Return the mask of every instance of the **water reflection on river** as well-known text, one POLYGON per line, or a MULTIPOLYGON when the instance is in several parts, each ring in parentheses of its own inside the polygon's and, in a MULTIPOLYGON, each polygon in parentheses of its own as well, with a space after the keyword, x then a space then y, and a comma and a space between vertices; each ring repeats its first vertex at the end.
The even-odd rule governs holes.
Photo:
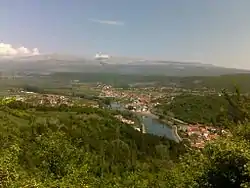
POLYGON ((167 138, 172 140, 176 140, 176 136, 173 133, 172 128, 167 125, 163 124, 156 119, 152 119, 151 117, 147 116, 142 116, 142 122, 145 126, 146 130, 147 133, 154 134, 159 136, 163 136, 167 138))
MULTIPOLYGON (((157 119, 153 119, 152 117, 143 115, 144 116, 137 114, 142 118, 142 122, 144 125, 147 133, 153 134, 159 136, 163 136, 169 139, 173 140, 177 140, 176 136, 173 133, 172 128, 167 125, 166 125, 162 123, 157 119)), ((112 103, 111 106, 114 109, 120 110, 124 110, 124 107, 118 103, 112 103)))

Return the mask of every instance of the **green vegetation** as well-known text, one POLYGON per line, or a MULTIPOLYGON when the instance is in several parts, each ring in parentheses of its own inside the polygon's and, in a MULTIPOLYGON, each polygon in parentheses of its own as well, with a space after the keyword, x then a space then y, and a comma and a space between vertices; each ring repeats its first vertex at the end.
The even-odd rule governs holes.
POLYGON ((227 120, 234 121, 232 122, 237 123, 239 119, 242 119, 242 117, 246 117, 250 110, 250 98, 245 95, 241 95, 238 89, 235 87, 235 92, 229 95, 226 91, 222 91, 222 96, 214 95, 207 95, 203 96, 193 95, 180 95, 176 97, 172 100, 169 99, 161 101, 163 103, 158 106, 156 111, 162 119, 169 117, 174 117, 188 123, 194 124, 199 123, 208 125, 209 124, 213 124, 217 126, 227 126, 228 124, 227 120), (238 106, 243 106, 244 112, 241 112, 238 108, 238 106))
POLYGON ((249 112, 249 100, 240 94, 239 90, 236 87, 235 93, 231 95, 224 91, 223 93, 226 101, 229 102, 228 111, 222 111, 225 118, 223 123, 228 123, 227 127, 229 127, 232 134, 231 136, 222 137, 219 139, 206 145, 201 151, 193 150, 185 154, 171 171, 168 177, 170 182, 168 187, 208 187, 250 187, 250 171, 249 165, 250 159, 249 134, 250 136, 249 112), (233 113, 231 113, 233 109, 233 113))
POLYGON ((207 144, 205 148, 201 150, 192 149, 184 143, 178 144, 163 138, 138 132, 131 127, 116 120, 113 116, 114 112, 108 110, 86 107, 71 107, 61 106, 57 107, 43 106, 33 106, 25 103, 9 100, 2 103, 0 110, 0 181, 1 187, 110 187, 155 187, 170 188, 175 187, 179 188, 188 187, 250 187, 250 148, 249 144, 250 138, 250 126, 248 122, 249 115, 246 111, 245 99, 240 95, 230 96, 224 93, 225 98, 235 109, 233 116, 228 115, 228 123, 235 125, 230 127, 233 137, 222 137, 216 141, 207 144))
POLYGON ((250 90, 250 85, 248 84, 250 81, 250 74, 233 74, 231 75, 226 75, 210 77, 186 77, 181 79, 180 83, 182 87, 189 88, 201 88, 205 87, 209 88, 213 88, 219 91, 223 88, 227 89, 231 91, 234 91, 234 85, 236 85, 240 88, 242 92, 249 92, 250 90))
POLYGON ((92 73, 70 72, 60 72, 47 75, 32 74, 28 75, 23 75, 17 79, 11 78, 8 79, 4 78, 0 81, 0 85, 1 93, 5 94, 7 93, 2 91, 19 87, 19 88, 23 88, 30 89, 35 92, 35 91, 47 93, 52 93, 72 95, 97 95, 99 91, 92 88, 96 86, 96 82, 100 82, 125 89, 133 87, 144 87, 148 86, 155 87, 161 87, 165 86, 170 87, 175 87, 189 89, 196 89, 201 90, 205 88, 212 89, 219 91, 223 88, 233 91, 233 84, 237 85, 241 88, 242 92, 250 92, 250 85, 248 84, 250 81, 250 74, 239 74, 216 76, 200 76, 178 77, 159 75, 140 75, 130 74, 108 73, 92 73))
MULTIPOLYGON (((184 147, 162 138, 151 135, 144 135, 136 131, 130 126, 122 124, 114 118, 110 111, 86 107, 57 107, 51 107, 41 106, 33 107, 21 102, 11 102, 2 106, 0 116, 1 120, 0 127, 0 154, 0 178, 1 187, 84 187, 84 185, 91 187, 129 187, 133 186, 154 187, 159 185, 157 177, 161 172, 162 166, 171 166, 176 159, 178 155, 185 151, 184 147), (149 179, 143 179, 149 176, 153 176, 149 179)), ((162 176, 161 181, 165 180, 162 176)))
MULTIPOLYGON (((170 103, 163 104, 159 109, 162 116, 171 114, 179 119, 194 123, 215 123, 215 125, 228 128, 232 135, 221 136, 218 140, 209 142, 204 148, 199 150, 192 148, 186 141, 179 144, 161 137, 146 134, 142 134, 131 127, 118 121, 114 116, 120 113, 126 118, 135 120, 139 124, 139 119, 133 114, 126 111, 122 112, 101 108, 84 107, 63 105, 56 107, 48 105, 35 105, 16 101, 12 98, 0 102, 0 187, 37 187, 41 188, 54 187, 132 187, 143 187, 181 188, 190 187, 194 188, 229 187, 250 187, 250 148, 249 144, 250 138, 250 101, 248 97, 241 95, 237 88, 231 95, 224 91, 221 97, 213 95, 199 96, 186 95, 178 96, 170 103)), ((105 106, 110 106, 111 98, 101 98, 83 92, 78 95, 85 100, 96 100, 92 102, 105 106)), ((26 90, 44 88, 43 92, 50 87, 54 91, 53 84, 46 86, 41 84, 38 88, 31 80, 26 90)), ((68 87, 62 85, 68 78, 62 81, 58 83, 57 88, 63 93, 67 93, 68 87)), ((19 80, 18 84, 24 86, 25 82, 19 80)), ((210 78, 216 82, 219 77, 210 78)))
POLYGON ((223 88, 230 89, 232 92, 234 88, 232 84, 237 84, 241 88, 242 92, 250 91, 250 85, 248 84, 250 81, 250 74, 236 74, 228 75, 203 77, 201 76, 179 77, 172 77, 160 75, 136 75, 134 74, 130 75, 126 75, 106 73, 56 73, 51 75, 50 79, 55 80, 62 80, 66 81, 70 79, 74 79, 79 80, 82 82, 91 83, 101 82, 112 85, 115 87, 121 87, 126 86, 131 84, 135 87, 142 87, 147 85, 156 86, 177 86, 182 88, 193 89, 195 88, 200 89, 205 88, 215 89, 219 91, 223 88))
MULTIPOLYGON (((250 153, 249 140, 241 139, 235 135, 235 138, 225 138, 218 140, 215 142, 207 145, 202 151, 193 151, 183 156, 181 162, 177 164, 175 168, 171 171, 169 176, 166 179, 170 181, 168 187, 175 187, 180 188, 187 187, 208 188, 213 187, 217 188, 224 187, 242 187, 246 188, 250 186, 250 170, 249 172, 250 153)), ((249 131, 247 134, 249 135, 249 131)))
POLYGON ((217 116, 220 111, 222 107, 226 107, 228 104, 224 97, 214 96, 211 95, 207 96, 184 95, 183 95, 181 95, 176 97, 169 103, 164 103, 160 106, 158 106, 158 111, 160 111, 160 114, 164 116, 164 115, 168 115, 172 113, 174 117, 188 123, 197 123, 210 124, 216 121, 217 116))

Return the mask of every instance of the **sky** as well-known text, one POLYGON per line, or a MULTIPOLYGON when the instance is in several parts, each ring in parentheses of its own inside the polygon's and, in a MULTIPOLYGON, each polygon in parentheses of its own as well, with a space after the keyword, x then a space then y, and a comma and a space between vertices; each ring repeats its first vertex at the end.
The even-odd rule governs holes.
POLYGON ((0 54, 8 53, 12 55, 21 54, 58 53, 69 54, 83 56, 94 56, 96 52, 101 52, 116 56, 137 57, 148 59, 170 60, 177 61, 193 61, 229 67, 244 68, 250 69, 250 0, 244 0, 128 0, 17 0, 0 0, 0 54))

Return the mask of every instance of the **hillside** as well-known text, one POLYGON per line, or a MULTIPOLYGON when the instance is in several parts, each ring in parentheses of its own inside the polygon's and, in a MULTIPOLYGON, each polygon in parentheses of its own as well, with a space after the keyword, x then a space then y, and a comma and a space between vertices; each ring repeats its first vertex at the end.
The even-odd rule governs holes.
POLYGON ((199 123, 208 125, 214 123, 216 123, 216 119, 219 114, 221 110, 221 108, 227 109, 228 105, 228 102, 223 98, 225 97, 220 97, 216 95, 214 96, 208 95, 210 96, 203 96, 185 95, 181 95, 176 97, 169 104, 166 100, 161 101, 161 105, 157 107, 158 113, 163 115, 167 115, 171 113, 174 117, 188 123, 194 124, 199 123))
MULTIPOLYGON (((1 122, 0 127, 1 133, 0 137, 1 149, 0 166, 1 184, 4 187, 36 187, 35 184, 39 187, 83 187, 87 185, 91 187, 113 187, 114 184, 128 187, 134 185, 140 185, 141 178, 139 176, 147 175, 152 170, 151 163, 152 159, 161 161, 161 164, 170 165, 171 163, 181 151, 177 149, 182 147, 172 142, 156 136, 148 135, 143 135, 129 126, 121 123, 115 119, 109 111, 88 107, 74 108, 62 108, 39 106, 41 107, 29 107, 22 103, 9 103, 8 106, 1 106, 0 113, 1 122), (159 147, 165 149, 166 154, 159 151, 159 147), (134 178, 138 179, 137 182, 131 181, 134 178), (137 171, 138 175, 134 174, 137 171)), ((144 185, 153 186, 159 185, 154 181, 146 181, 144 185)), ((155 164, 155 175, 159 172, 160 164, 155 164)))
POLYGON ((178 84, 182 87, 189 88, 200 88, 205 87, 210 88, 214 88, 218 90, 224 88, 233 89, 234 85, 238 85, 241 89, 245 91, 249 91, 250 87, 248 83, 249 83, 250 79, 250 74, 228 74, 230 75, 225 75, 210 77, 212 76, 206 77, 208 76, 198 77, 194 76, 182 78, 177 81, 177 86, 178 84))

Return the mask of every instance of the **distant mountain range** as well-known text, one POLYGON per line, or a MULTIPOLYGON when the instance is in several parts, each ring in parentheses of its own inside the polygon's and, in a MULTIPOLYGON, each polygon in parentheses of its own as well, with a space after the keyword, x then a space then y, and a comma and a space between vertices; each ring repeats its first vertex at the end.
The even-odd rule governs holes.
POLYGON ((86 72, 90 73, 93 72, 129 74, 155 75, 178 76, 213 76, 225 74, 246 73, 250 73, 250 71, 246 70, 242 70, 229 68, 220 67, 209 64, 205 64, 194 62, 184 62, 162 61, 157 61, 141 59, 137 58, 117 57, 113 57, 103 62, 96 60, 94 58, 85 58, 67 55, 55 54, 46 54, 48 55, 27 56, 7 58, 0 58, 0 70, 7 72, 13 71, 18 72, 34 72, 38 73, 45 72, 86 72))

